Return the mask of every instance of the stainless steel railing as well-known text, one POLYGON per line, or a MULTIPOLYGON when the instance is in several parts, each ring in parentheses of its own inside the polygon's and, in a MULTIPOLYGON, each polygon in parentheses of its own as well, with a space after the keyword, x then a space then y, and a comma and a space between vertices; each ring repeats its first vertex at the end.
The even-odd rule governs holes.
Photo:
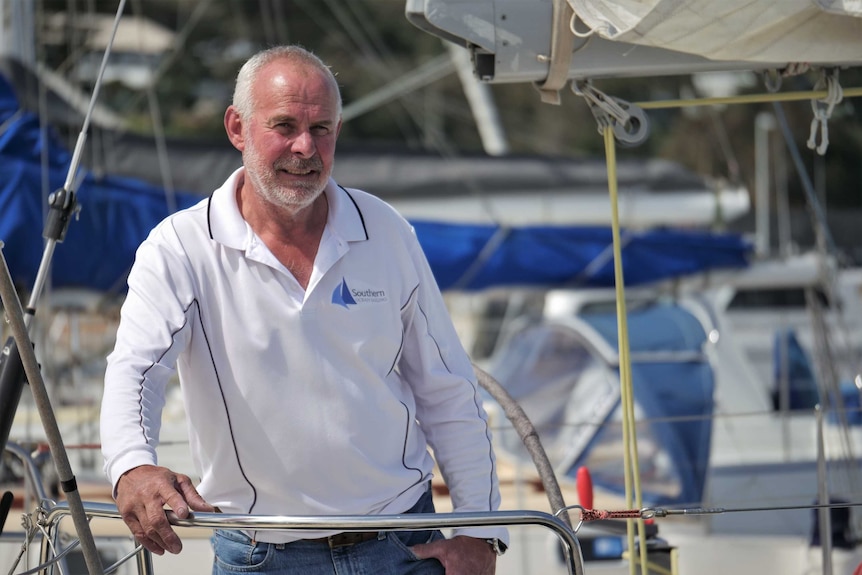
MULTIPOLYGON (((205 529, 236 529, 252 531, 272 530, 402 531, 470 527, 531 525, 547 528, 554 532, 561 542, 569 575, 584 575, 583 559, 576 532, 558 517, 544 512, 525 510, 489 512, 414 514, 363 516, 276 516, 217 513, 194 513, 189 519, 179 519, 173 512, 167 511, 169 521, 175 526, 205 529)), ((45 534, 41 539, 39 572, 47 575, 52 556, 61 555, 69 551, 69 547, 61 551, 59 525, 62 519, 73 514, 67 502, 56 503, 47 496, 38 467, 26 449, 10 441, 5 448, 23 462, 27 476, 27 485, 39 502, 33 514, 45 534)), ((122 520, 115 504, 83 501, 84 510, 88 519, 99 518, 122 520)), ((151 553, 141 548, 139 552, 125 559, 136 559, 138 575, 154 575, 151 553)))
MULTIPOLYGON (((567 566, 570 575, 584 575, 583 560, 579 544, 574 531, 560 519, 545 512, 524 510, 518 511, 476 512, 362 516, 349 515, 339 516, 275 516, 216 513, 194 513, 189 519, 180 519, 171 512, 167 512, 170 521, 174 526, 211 529, 274 530, 401 531, 468 527, 528 525, 540 526, 552 530, 559 538, 563 546, 567 566)), ((59 520, 72 513, 64 502, 45 510, 43 521, 49 534, 55 532, 59 520)), ((112 504, 83 502, 88 517, 121 519, 116 507, 112 504)), ((138 570, 139 575, 154 575, 148 551, 143 550, 139 553, 138 570)), ((43 557, 46 557, 48 542, 43 540, 43 557)))

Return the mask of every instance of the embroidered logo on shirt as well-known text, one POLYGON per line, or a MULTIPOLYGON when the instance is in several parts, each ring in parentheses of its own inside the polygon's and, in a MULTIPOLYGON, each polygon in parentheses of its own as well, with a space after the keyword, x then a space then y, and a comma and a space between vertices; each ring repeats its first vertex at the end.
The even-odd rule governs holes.
POLYGON ((356 305, 362 303, 379 303, 388 301, 385 291, 363 286, 358 289, 349 287, 345 279, 343 277, 342 280, 336 287, 332 295, 332 303, 349 309, 349 305, 356 305))
POLYGON ((356 305, 357 302, 354 299, 351 294, 345 279, 343 278, 341 283, 337 286, 332 295, 332 303, 343 306, 347 309, 349 305, 356 305))

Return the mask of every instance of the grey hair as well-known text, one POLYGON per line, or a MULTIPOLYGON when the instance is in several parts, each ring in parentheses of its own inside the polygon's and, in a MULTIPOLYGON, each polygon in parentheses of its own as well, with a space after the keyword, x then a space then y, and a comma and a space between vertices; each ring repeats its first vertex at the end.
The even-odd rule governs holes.
POLYGON ((298 45, 285 45, 262 50, 247 60, 239 70, 236 80, 232 103, 243 120, 249 118, 253 112, 252 86, 262 68, 275 60, 284 59, 294 63, 311 67, 321 72, 328 77, 334 87, 337 98, 337 111, 340 118, 342 110, 342 101, 338 83, 332 71, 318 56, 298 45))

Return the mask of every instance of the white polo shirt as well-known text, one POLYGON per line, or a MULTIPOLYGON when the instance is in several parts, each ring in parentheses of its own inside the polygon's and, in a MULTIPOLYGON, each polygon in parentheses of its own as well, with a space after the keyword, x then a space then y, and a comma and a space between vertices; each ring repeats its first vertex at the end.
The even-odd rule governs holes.
MULTIPOLYGON (((401 514, 415 503, 431 477, 434 463, 427 447, 433 449, 457 511, 497 510, 500 500, 490 433, 470 360, 460 344, 435 281, 411 225, 384 202, 362 191, 341 188, 331 179, 326 189, 330 212, 306 291, 258 238, 239 212, 234 195, 241 168, 207 199, 162 221, 139 247, 130 276, 115 348, 108 359, 101 419, 101 434, 106 473, 114 485, 124 472, 139 465, 154 464, 167 382, 177 368, 188 421, 191 452, 200 478, 199 490, 206 501, 226 512, 265 515, 401 514)), ((278 543, 332 533, 260 531, 257 540, 278 543)), ((472 528, 459 531, 474 536, 507 539, 504 528, 472 528)))

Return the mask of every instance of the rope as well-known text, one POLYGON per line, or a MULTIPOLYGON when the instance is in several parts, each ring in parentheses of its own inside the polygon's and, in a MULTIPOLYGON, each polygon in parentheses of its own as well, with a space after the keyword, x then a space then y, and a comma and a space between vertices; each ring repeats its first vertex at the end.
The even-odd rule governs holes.
MULTIPOLYGON (((675 575, 674 570, 666 568, 654 562, 648 562, 647 567, 649 571, 658 575, 675 575)), ((622 558, 626 559, 630 556, 628 551, 623 551, 622 558)), ((638 560, 637 558, 634 560, 638 560)))
MULTIPOLYGON (((716 105, 735 104, 768 103, 775 102, 798 101, 829 98, 829 90, 813 90, 809 91, 788 92, 780 94, 757 94, 722 97, 695 98, 685 99, 647 101, 633 104, 643 109, 659 109, 716 105)), ((847 88, 842 90, 843 97, 862 97, 862 88, 847 88)))
POLYGON ((590 28, 583 19, 578 17, 577 13, 573 13, 570 20, 569 25, 570 30, 575 37, 588 39, 596 35, 606 36, 610 35, 611 27, 608 22, 603 22, 599 23, 594 27, 590 28), (579 31, 576 24, 580 21, 587 27, 585 31, 579 31))
MULTIPOLYGON (((603 132, 605 145, 612 216, 612 226, 614 253, 614 264, 617 311, 621 390, 621 398, 623 410, 624 468, 625 489, 627 505, 632 506, 632 489, 639 508, 642 504, 639 464, 637 450, 637 439, 635 429, 634 410, 626 313, 619 219, 614 134, 611 126, 605 124, 603 132)), ((639 519, 639 528, 642 575, 647 575, 647 549, 645 532, 643 521, 639 519)), ((634 533, 633 524, 630 520, 627 524, 627 532, 629 549, 634 549, 634 533)), ((635 574, 635 562, 629 562, 631 575, 635 574)))

